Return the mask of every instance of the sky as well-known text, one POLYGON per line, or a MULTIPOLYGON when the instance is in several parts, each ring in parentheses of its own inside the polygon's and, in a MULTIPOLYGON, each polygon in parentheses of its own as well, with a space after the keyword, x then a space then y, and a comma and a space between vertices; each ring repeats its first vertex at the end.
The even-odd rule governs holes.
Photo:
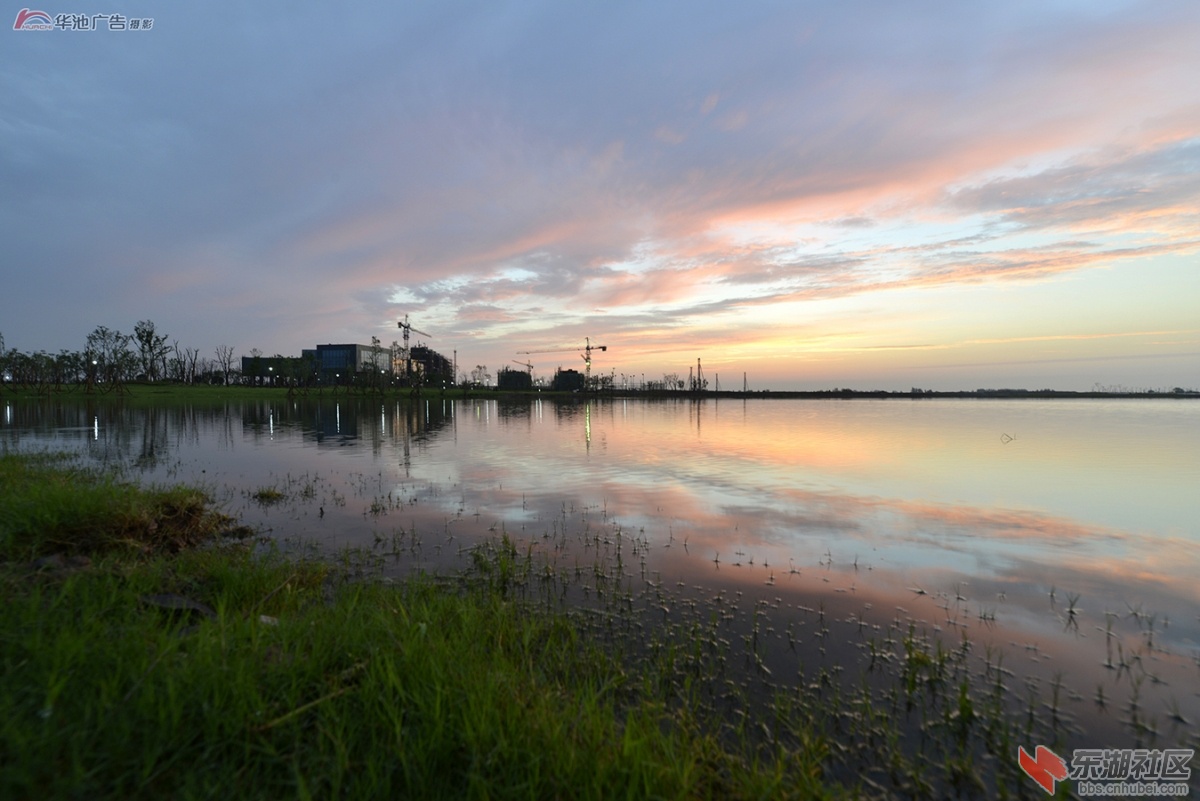
POLYGON ((699 358, 712 387, 761 389, 1200 388, 1200 2, 605 2, 224 2, 120 0, 30 7, 31 11, 153 19, 151 28, 76 30, 13 30, 25 0, 11 5, 0 35, 0 328, 7 348, 78 351, 99 324, 129 333, 140 319, 210 359, 218 345, 293 356, 320 343, 400 341, 399 319, 426 333, 413 339, 458 360, 459 371, 532 363, 537 377, 581 365, 584 343, 606 346, 591 367, 622 382, 686 375, 699 358))

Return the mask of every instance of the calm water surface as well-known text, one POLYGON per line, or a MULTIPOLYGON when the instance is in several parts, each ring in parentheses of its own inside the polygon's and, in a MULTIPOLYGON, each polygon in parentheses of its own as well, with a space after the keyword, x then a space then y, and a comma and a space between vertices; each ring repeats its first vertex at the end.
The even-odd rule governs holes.
POLYGON ((535 547, 566 535, 625 536, 644 543, 642 569, 675 586, 730 589, 776 599, 784 610, 819 604, 834 614, 882 619, 899 617, 945 636, 1003 649, 1008 665, 1034 685, 1060 684, 1078 724, 1065 747, 1194 746, 1200 711, 1200 492, 1200 403, 1174 400, 770 400, 511 402, 436 399, 413 403, 363 398, 230 403, 214 407, 131 408, 75 403, 0 403, 0 441, 6 449, 63 448, 134 467, 149 481, 203 481, 239 516, 281 540, 369 548, 399 532, 421 532, 423 545, 391 569, 451 567, 464 546, 502 531, 535 547), (250 494, 268 486, 288 492, 289 503, 264 508, 250 494), (1130 725, 1129 704, 1149 726, 1130 725))

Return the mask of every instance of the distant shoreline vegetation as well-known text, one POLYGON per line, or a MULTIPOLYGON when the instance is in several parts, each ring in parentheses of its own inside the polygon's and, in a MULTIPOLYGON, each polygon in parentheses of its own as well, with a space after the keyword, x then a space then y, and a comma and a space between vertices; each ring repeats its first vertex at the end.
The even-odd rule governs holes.
POLYGON ((150 319, 137 322, 131 335, 101 325, 88 335, 83 350, 23 352, 6 346, 0 332, 0 396, 45 396, 69 393, 142 397, 201 392, 226 398, 241 390, 282 392, 287 395, 344 395, 508 397, 736 398, 811 399, 842 398, 1200 398, 1197 387, 1134 388, 1096 384, 1090 391, 1008 388, 942 391, 913 387, 907 390, 833 388, 826 390, 721 390, 719 379, 711 389, 699 366, 686 380, 674 373, 650 380, 616 372, 589 374, 560 369, 551 383, 524 371, 501 367, 494 376, 485 365, 477 365, 467 374, 442 357, 439 369, 427 373, 424 362, 417 364, 407 346, 385 346, 373 336, 371 346, 348 346, 364 351, 361 364, 336 371, 319 367, 310 350, 305 357, 267 356, 255 347, 248 357, 235 357, 233 346, 218 345, 211 358, 169 339, 150 319))
POLYGON ((140 402, 222 400, 279 397, 340 398, 365 396, 486 399, 495 398, 541 398, 565 400, 581 398, 618 398, 659 400, 702 399, 898 399, 1200 399, 1200 390, 1178 387, 1168 390, 1102 390, 1078 391, 1047 389, 1031 390, 1010 388, 943 391, 914 388, 908 391, 837 388, 826 390, 663 390, 619 389, 567 392, 556 392, 542 389, 514 390, 480 386, 458 386, 447 388, 386 388, 343 386, 294 387, 204 384, 190 384, 170 381, 150 382, 123 382, 117 385, 78 383, 32 383, 16 382, 6 376, 0 378, 0 397, 26 400, 56 398, 123 399, 140 402))

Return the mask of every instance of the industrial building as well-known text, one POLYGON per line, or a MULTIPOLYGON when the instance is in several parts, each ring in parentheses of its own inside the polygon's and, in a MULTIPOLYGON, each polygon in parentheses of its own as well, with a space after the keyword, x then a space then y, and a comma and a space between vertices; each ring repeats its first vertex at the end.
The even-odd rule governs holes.
POLYGON ((333 378, 340 374, 350 375, 367 366, 387 370, 391 359, 390 349, 356 344, 326 344, 302 351, 302 359, 313 364, 316 371, 322 378, 333 378))
POLYGON ((355 373, 365 365, 371 365, 373 359, 379 362, 380 367, 385 368, 390 360, 384 355, 389 353, 384 348, 382 352, 372 349, 370 345, 341 344, 343 345, 319 345, 315 348, 308 348, 300 351, 300 357, 314 366, 322 377, 332 377, 339 373, 355 373))
POLYGON ((265 356, 242 357, 242 375, 248 383, 274 385, 353 384, 415 386, 451 386, 454 382, 454 365, 450 360, 426 346, 419 345, 406 350, 397 346, 365 345, 350 343, 322 344, 310 349, 303 349, 301 357, 265 356))

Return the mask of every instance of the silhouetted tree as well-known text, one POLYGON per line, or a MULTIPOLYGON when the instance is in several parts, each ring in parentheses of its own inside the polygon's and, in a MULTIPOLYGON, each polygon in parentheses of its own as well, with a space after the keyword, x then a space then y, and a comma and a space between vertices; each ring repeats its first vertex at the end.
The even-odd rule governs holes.
POLYGON ((137 343, 139 351, 138 355, 142 372, 148 380, 153 381, 158 380, 165 371, 167 358, 171 351, 171 347, 166 344, 168 337, 164 334, 158 334, 154 323, 148 319, 136 323, 134 330, 134 337, 137 343))
POLYGON ((132 337, 101 325, 88 335, 85 353, 85 360, 91 367, 90 374, 93 380, 102 382, 107 390, 118 389, 133 373, 137 366, 137 356, 128 348, 132 337))
POLYGON ((234 347, 226 345, 220 345, 216 347, 216 360, 222 373, 223 381, 227 386, 230 382, 230 376, 233 371, 234 357, 234 347))
POLYGON ((487 370, 486 365, 476 365, 471 374, 471 381, 477 386, 488 386, 492 375, 487 370))

